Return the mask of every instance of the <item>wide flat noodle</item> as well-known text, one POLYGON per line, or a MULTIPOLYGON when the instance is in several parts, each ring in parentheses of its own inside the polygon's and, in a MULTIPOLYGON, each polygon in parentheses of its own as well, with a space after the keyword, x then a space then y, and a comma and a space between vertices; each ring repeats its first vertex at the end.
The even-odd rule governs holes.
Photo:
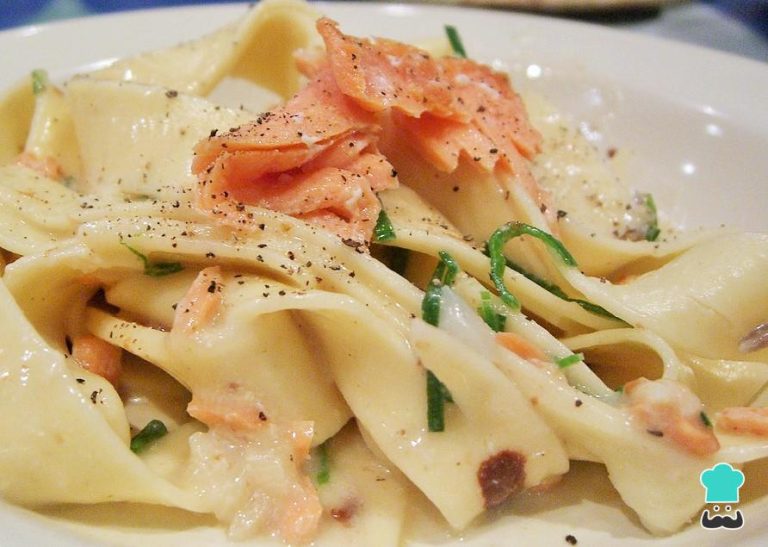
POLYGON ((87 193, 121 195, 136 198, 191 200, 196 178, 191 171, 192 158, 190 152, 194 144, 214 131, 237 126, 253 118, 253 113, 221 107, 201 98, 156 86, 114 81, 102 81, 89 78, 79 78, 68 82, 66 99, 70 109, 82 159, 82 177, 77 181, 79 190, 87 193))
POLYGON ((584 276, 574 269, 566 268, 564 273, 572 284, 592 300, 635 326, 642 326, 662 336, 674 346, 705 358, 742 360, 768 362, 768 350, 764 349, 750 353, 742 353, 738 348, 740 340, 765 320, 768 307, 768 285, 764 282, 768 269, 768 236, 761 234, 740 234, 708 240, 697 245, 659 269, 645 274, 622 285, 601 282, 584 276))
MULTIPOLYGON (((477 247, 464 239, 459 231, 438 211, 430 206, 412 190, 404 187, 380 193, 385 209, 395 228, 396 238, 385 243, 437 257, 439 250, 449 252, 458 262, 465 271, 477 279, 486 282, 490 268, 489 259, 477 247)), ((587 329, 611 328, 620 325, 619 321, 590 313, 574 303, 565 301, 552 294, 512 269, 506 268, 503 280, 526 309, 567 333, 580 333, 587 329)))
MULTIPOLYGON (((448 411, 446 431, 432 435, 426 431, 426 376, 405 341, 387 332, 386 325, 362 314, 355 303, 340 299, 327 311, 319 296, 316 304, 307 300, 304 317, 314 330, 338 385, 358 420, 380 449, 438 508, 453 527, 463 528, 486 507, 497 504, 485 496, 477 477, 481 465, 500 453, 519 453, 529 458, 523 476, 512 477, 512 486, 502 494, 501 499, 524 487, 532 486, 567 469, 567 461, 557 441, 539 421, 511 385, 494 376, 494 371, 463 348, 451 348, 458 351, 441 372, 458 403, 448 411), (343 340, 332 333, 353 328, 357 336, 343 340), (480 392, 493 401, 504 401, 502 408, 476 398, 480 392), (525 433, 507 424, 525 422, 525 433), (367 380, 373 375, 377 378, 375 385, 367 380), (451 475, 450 486, 445 480, 446 473, 451 475)), ((435 366, 437 361, 432 360, 436 347, 421 334, 419 355, 435 366)))
POLYGON ((132 501, 163 504, 197 510, 201 507, 193 497, 155 475, 127 448, 127 424, 123 415, 117 432, 102 412, 104 406, 115 408, 113 412, 122 413, 122 406, 116 392, 103 379, 82 371, 74 372, 66 363, 62 354, 46 344, 26 320, 3 284, 0 284, 0 303, 4 311, 0 358, 0 402, 4 419, 0 425, 0 438, 4 447, 0 454, 0 466, 4 471, 0 480, 0 489, 9 500, 28 505, 48 504, 58 502, 93 503, 111 501, 132 501), (87 395, 79 386, 87 385, 93 395, 87 395), (86 379, 82 384, 76 381, 77 377, 86 379))
POLYGON ((24 166, 12 164, 0 167, 0 248, 22 255, 45 251, 52 248, 58 243, 74 235, 78 223, 72 217, 72 212, 80 207, 81 202, 77 194, 60 183, 24 166))
POLYGON ((314 21, 318 15, 306 2, 266 0, 261 2, 238 23, 229 25, 205 37, 173 47, 118 61, 107 68, 90 73, 90 77, 98 79, 128 81, 164 87, 193 95, 205 96, 228 74, 247 79, 274 91, 286 98, 299 87, 299 74, 293 63, 293 52, 297 49, 309 46, 320 41, 314 31, 314 21))

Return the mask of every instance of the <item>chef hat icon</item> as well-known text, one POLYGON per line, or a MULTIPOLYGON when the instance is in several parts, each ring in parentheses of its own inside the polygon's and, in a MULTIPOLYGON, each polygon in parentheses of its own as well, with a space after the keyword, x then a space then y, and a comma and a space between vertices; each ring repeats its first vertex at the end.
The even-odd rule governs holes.
POLYGON ((704 470, 700 475, 700 482, 706 490, 705 503, 738 503, 739 499, 739 488, 743 485, 745 481, 743 472, 734 468, 728 463, 719 463, 711 468, 704 470))

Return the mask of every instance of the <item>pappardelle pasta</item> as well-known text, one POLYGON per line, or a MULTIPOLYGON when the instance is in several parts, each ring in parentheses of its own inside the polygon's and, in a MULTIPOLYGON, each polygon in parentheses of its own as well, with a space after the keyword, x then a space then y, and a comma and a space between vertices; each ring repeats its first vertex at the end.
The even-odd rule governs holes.
POLYGON ((0 103, 0 247, 2 258, 0 357, 0 493, 11 502, 30 507, 121 502, 162 505, 215 516, 233 540, 273 536, 290 543, 397 545, 406 540, 411 503, 430 504, 449 530, 466 530, 485 512, 529 491, 558 496, 558 483, 575 460, 601 464, 624 503, 653 535, 668 535, 683 529, 704 505, 698 475, 719 461, 737 466, 768 456, 768 416, 764 391, 768 375, 768 235, 717 230, 686 233, 660 222, 652 196, 632 190, 617 179, 613 163, 539 97, 520 98, 507 76, 467 57, 458 32, 449 26, 446 41, 423 48, 382 38, 359 38, 299 0, 262 0, 241 20, 190 43, 129 58, 57 83, 39 69, 0 103))

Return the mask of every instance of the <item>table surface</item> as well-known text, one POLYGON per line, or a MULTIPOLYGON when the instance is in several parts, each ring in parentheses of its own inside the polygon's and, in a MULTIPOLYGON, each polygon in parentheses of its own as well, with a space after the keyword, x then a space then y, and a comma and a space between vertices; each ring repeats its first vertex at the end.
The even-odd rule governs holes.
MULTIPOLYGON (((609 26, 705 46, 747 57, 763 62, 768 62, 768 0, 706 0, 671 4, 659 9, 607 11, 584 14, 554 14, 559 16, 586 20, 609 26)), ((63 19, 90 15, 138 4, 151 5, 153 0, 36 0, 9 0, 0 11, 0 28, 25 24, 36 24, 63 19)), ((156 0, 156 4, 181 3, 196 3, 195 0, 156 0)))

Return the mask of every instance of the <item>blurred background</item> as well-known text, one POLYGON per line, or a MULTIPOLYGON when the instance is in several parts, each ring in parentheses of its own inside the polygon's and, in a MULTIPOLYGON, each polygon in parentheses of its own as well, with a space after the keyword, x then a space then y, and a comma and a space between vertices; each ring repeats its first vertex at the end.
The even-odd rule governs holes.
MULTIPOLYGON (((513 10, 588 21, 638 32, 655 35, 718 49, 768 63, 768 0, 489 0, 449 0, 444 3, 473 5, 502 10, 513 10)), ((0 0, 0 30, 22 25, 41 24, 57 20, 125 10, 142 9, 194 4, 206 4, 223 3, 232 0, 210 0, 206 1, 184 0, 0 0)))

